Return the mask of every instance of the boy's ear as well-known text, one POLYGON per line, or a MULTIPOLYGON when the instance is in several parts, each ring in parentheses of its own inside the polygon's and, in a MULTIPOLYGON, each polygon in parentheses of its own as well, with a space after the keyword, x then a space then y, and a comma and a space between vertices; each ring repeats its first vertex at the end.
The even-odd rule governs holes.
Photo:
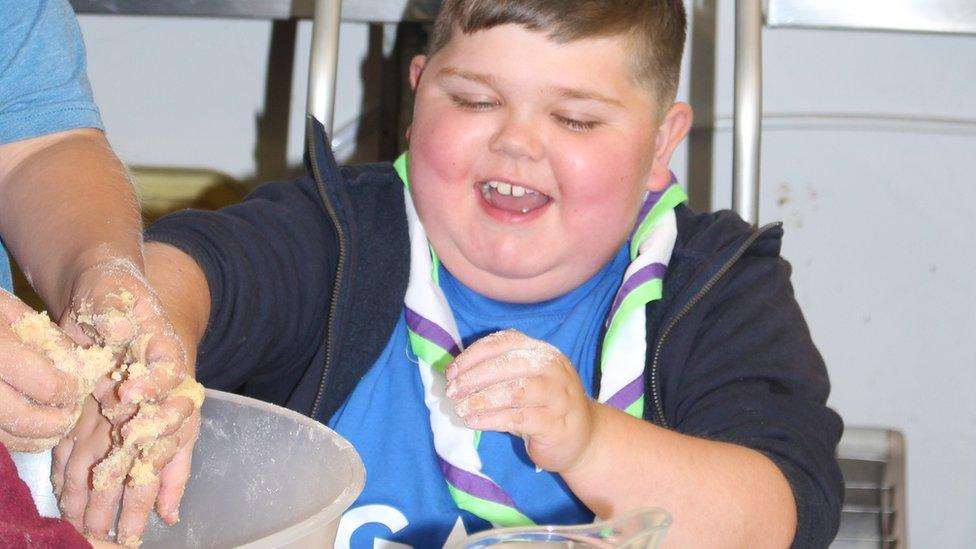
POLYGON ((410 85, 413 91, 416 91, 419 84, 419 81, 427 62, 427 56, 423 55, 417 55, 412 58, 410 65, 409 72, 410 85))
MULTIPOLYGON (((428 60, 427 56, 423 55, 417 55, 412 58, 409 69, 409 78, 412 91, 416 92, 422 74, 428 60)), ((409 143, 412 125, 407 127, 405 134, 407 140, 409 143)))
POLYGON ((681 142, 688 134, 691 128, 693 117, 692 109, 687 103, 677 102, 669 108, 657 130, 653 162, 647 188, 651 191, 662 191, 670 184, 671 178, 670 163, 674 151, 681 142))

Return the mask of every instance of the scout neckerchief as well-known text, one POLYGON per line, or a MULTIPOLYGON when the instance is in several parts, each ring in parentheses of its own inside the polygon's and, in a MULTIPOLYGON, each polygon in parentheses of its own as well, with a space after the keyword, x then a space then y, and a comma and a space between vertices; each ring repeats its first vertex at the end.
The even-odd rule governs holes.
MULTIPOLYGON (((454 412, 454 405, 445 395, 446 386, 445 369, 463 349, 453 313, 439 285, 438 257, 429 244, 412 200, 408 177, 407 156, 404 152, 393 165, 406 186, 405 199, 411 247, 409 282, 405 298, 404 314, 412 350, 417 355, 438 463, 457 506, 496 525, 507 526, 533 524, 532 520, 519 511, 504 489, 483 473, 477 448, 481 432, 466 428, 454 412)), ((645 304, 661 298, 663 281, 677 234, 674 208, 687 199, 672 175, 672 183, 665 191, 646 195, 630 240, 630 262, 609 312, 600 360, 601 386, 598 401, 638 417, 643 416, 645 354, 646 350, 645 304)))

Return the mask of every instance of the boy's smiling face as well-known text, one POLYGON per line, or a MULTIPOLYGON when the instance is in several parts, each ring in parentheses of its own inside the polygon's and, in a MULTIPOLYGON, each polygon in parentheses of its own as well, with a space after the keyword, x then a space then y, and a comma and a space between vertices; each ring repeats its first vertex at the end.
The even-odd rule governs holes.
POLYGON ((511 302, 536 302, 564 294, 590 278, 610 259, 630 234, 645 190, 661 190, 668 185, 670 155, 690 128, 690 107, 676 103, 665 115, 651 92, 631 78, 629 43, 622 37, 583 39, 559 45, 544 34, 510 24, 468 34, 457 32, 432 58, 416 57, 411 66, 411 81, 416 91, 413 122, 409 133, 410 177, 415 204, 431 244, 452 274, 471 289, 493 298, 511 302))

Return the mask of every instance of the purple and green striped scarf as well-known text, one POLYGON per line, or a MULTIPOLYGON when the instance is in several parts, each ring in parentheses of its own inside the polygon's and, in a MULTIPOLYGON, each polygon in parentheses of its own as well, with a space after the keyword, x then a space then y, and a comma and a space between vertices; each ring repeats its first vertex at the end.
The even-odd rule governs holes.
MULTIPOLYGON (((405 152, 393 165, 406 186, 405 198, 411 246, 410 273, 404 309, 411 346, 418 359, 438 462, 450 492, 458 507, 499 526, 529 525, 534 522, 518 510, 515 503, 504 489, 483 473, 477 448, 481 432, 468 429, 454 412, 454 405, 445 395, 446 384, 445 369, 463 349, 453 314, 439 285, 438 258, 428 241, 412 200, 408 176, 408 160, 405 152)), ((672 184, 663 192, 647 193, 630 240, 630 262, 609 312, 600 361, 601 386, 598 402, 623 410, 636 417, 643 416, 646 339, 644 308, 646 304, 661 298, 664 278, 677 234, 674 208, 688 198, 672 177, 672 184)))

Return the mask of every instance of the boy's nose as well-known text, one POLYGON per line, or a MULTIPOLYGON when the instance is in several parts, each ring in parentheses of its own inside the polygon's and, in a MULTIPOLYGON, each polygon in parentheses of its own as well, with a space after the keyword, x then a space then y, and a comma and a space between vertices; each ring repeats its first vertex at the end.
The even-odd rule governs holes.
POLYGON ((489 145, 491 151, 500 154, 517 159, 540 160, 543 156, 544 147, 538 133, 538 129, 532 120, 511 116, 506 120, 493 136, 489 145))

